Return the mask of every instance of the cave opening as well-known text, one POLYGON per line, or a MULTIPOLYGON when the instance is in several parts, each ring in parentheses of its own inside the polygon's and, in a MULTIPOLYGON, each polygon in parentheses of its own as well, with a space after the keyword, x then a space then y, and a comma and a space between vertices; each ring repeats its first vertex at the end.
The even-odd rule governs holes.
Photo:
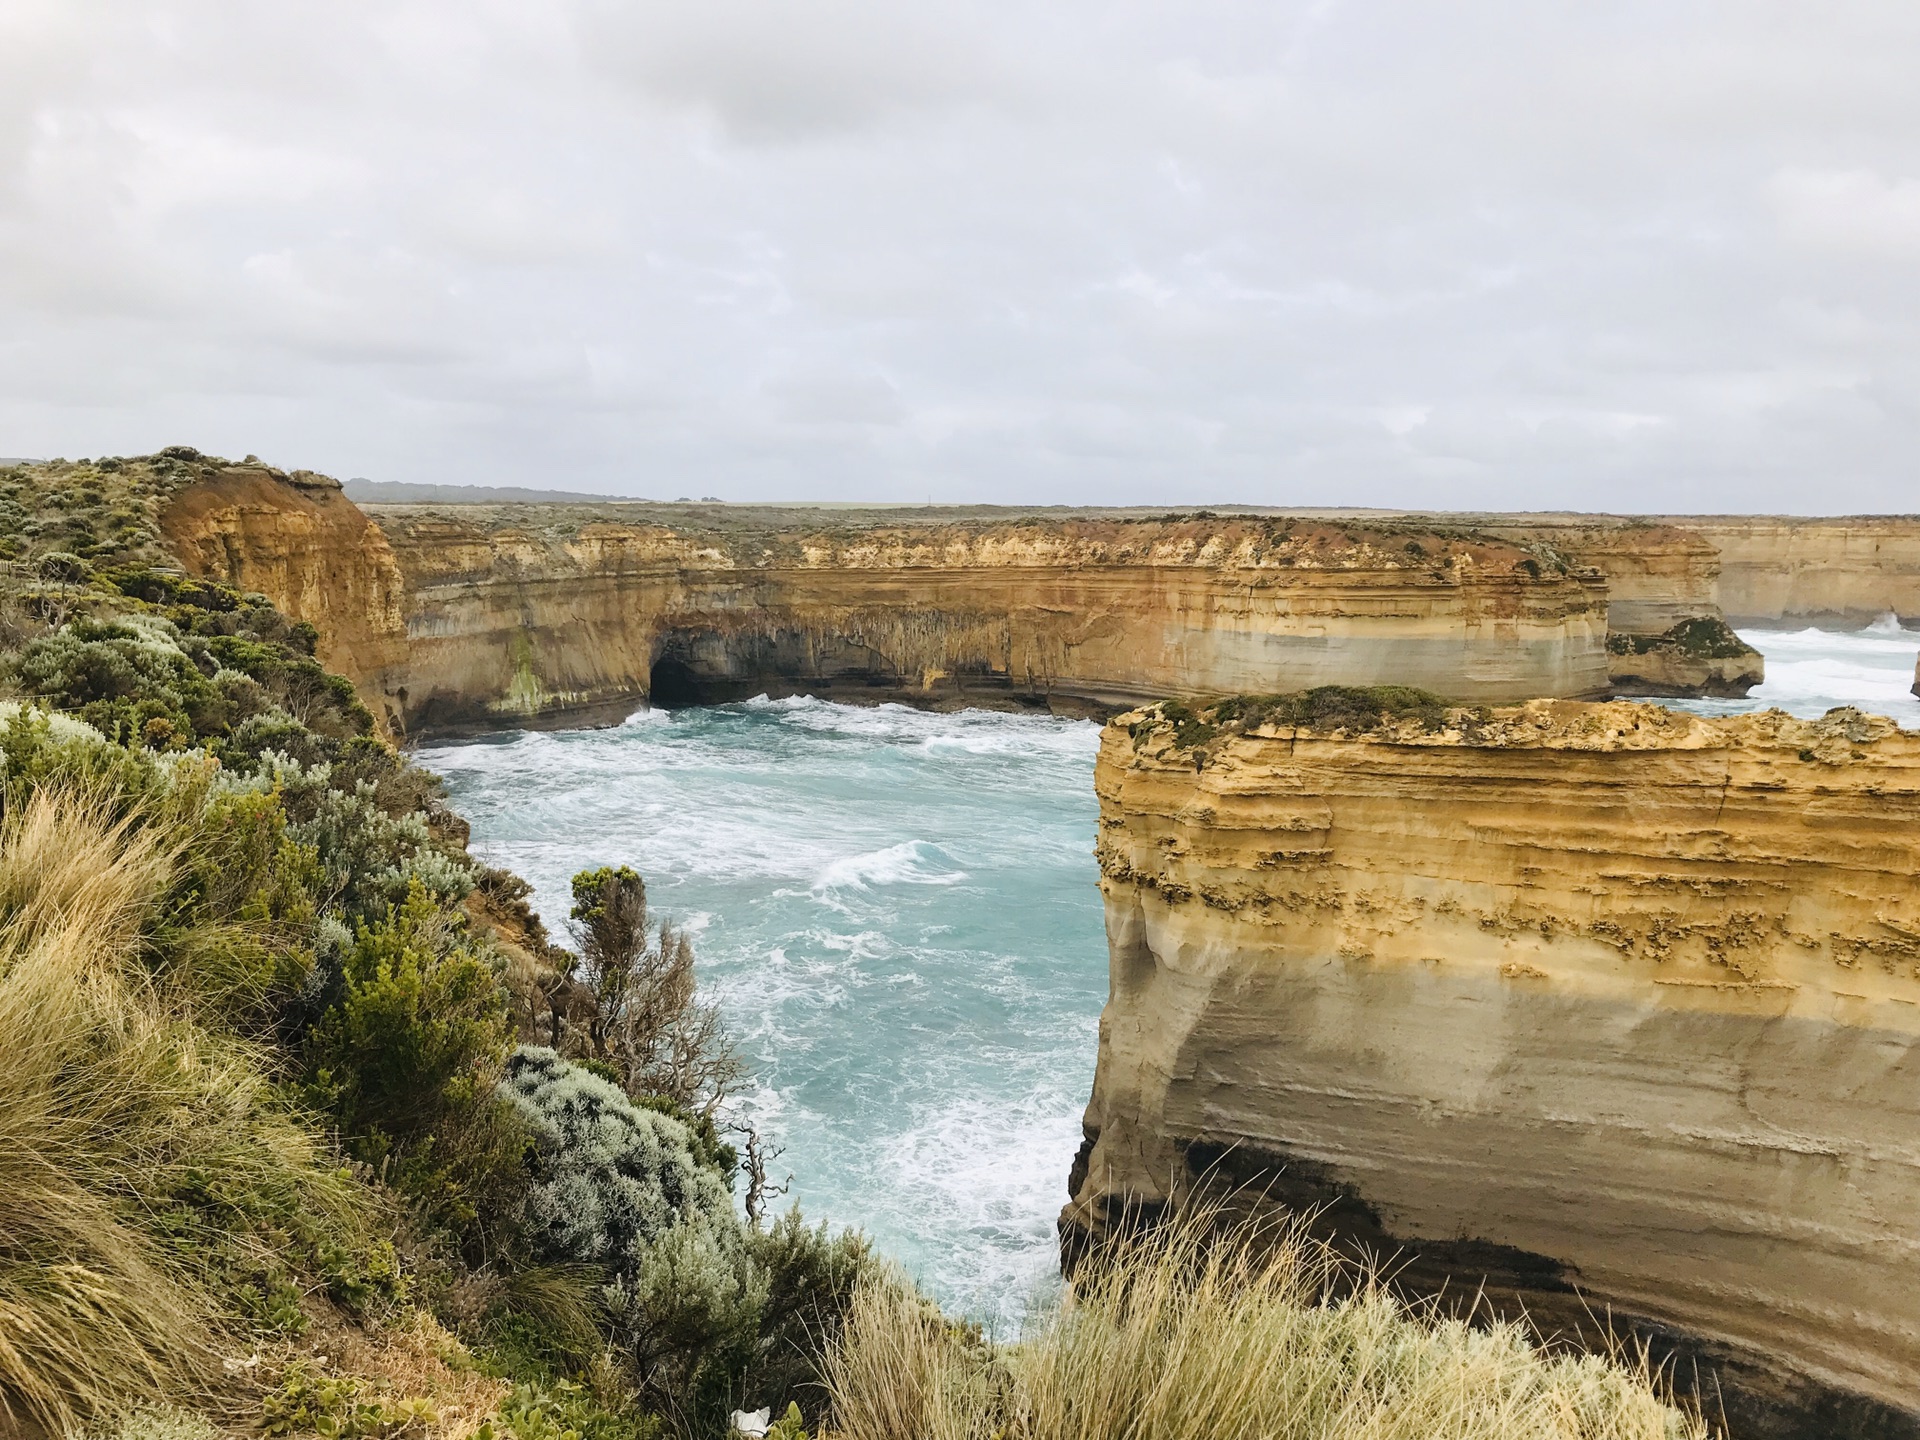
POLYGON ((712 702, 714 687, 685 661, 671 657, 663 657, 652 664, 649 681, 649 700, 653 706, 672 709, 712 702))

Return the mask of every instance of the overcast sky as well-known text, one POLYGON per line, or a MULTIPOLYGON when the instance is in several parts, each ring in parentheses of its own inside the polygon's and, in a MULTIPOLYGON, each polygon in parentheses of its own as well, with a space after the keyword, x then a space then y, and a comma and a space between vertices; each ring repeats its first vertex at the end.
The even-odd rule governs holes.
POLYGON ((1920 510, 1920 5, 1911 0, 1372 0, 1055 0, 397 0, 387 3, 0 0, 0 455, 135 453, 174 443, 372 479, 534 485, 666 497, 1318 504, 1729 510, 1920 510))

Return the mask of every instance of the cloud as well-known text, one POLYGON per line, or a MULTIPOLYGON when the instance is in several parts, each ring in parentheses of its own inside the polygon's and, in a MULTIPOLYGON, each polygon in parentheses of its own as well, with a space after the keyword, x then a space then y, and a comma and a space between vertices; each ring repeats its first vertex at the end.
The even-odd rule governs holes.
POLYGON ((924 1, 838 0, 356 0, 304 11, 212 0, 19 1, 0 10, 0 453, 87 454, 182 443, 379 478, 510 483, 724 496, 1168 503, 1219 501, 1672 509, 1909 509, 1920 436, 1919 10, 1881 0, 1730 0, 1559 8, 1511 0, 1196 0, 924 1))
POLYGON ((1767 190, 1785 234, 1794 242, 1847 255, 1877 255, 1920 266, 1920 179, 1888 180, 1870 170, 1822 171, 1786 169, 1773 176, 1767 190))

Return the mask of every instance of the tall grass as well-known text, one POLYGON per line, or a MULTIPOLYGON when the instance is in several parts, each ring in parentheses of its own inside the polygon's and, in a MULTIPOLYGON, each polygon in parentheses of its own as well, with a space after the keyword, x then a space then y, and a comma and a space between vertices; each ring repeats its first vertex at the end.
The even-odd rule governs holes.
POLYGON ((170 864, 153 840, 108 819, 101 807, 42 793, 0 827, 0 1120, 0 1414, 63 1431, 115 1403, 166 1391, 205 1368, 207 1337, 203 1305, 164 1268, 152 1242, 123 1217, 121 1200, 138 1193, 157 1133, 171 1127, 171 1111, 196 1092, 168 1022, 126 979, 141 921, 165 882, 170 864))
POLYGON ((1295 1230, 1260 1235, 1244 1227, 1222 1233, 1202 1216, 1124 1244, 1076 1283, 1067 1301, 1043 1316, 1018 1345, 998 1349, 939 1318, 911 1288, 897 1281, 863 1287, 827 1368, 838 1435, 847 1440, 1477 1440, 1705 1440, 1700 1420, 1668 1405, 1644 1367, 1624 1360, 1545 1354, 1515 1325, 1475 1328, 1400 1303, 1367 1276, 1347 1274, 1327 1250, 1295 1230))
POLYGON ((178 1221, 181 1192, 212 1198, 243 1223, 250 1206, 297 1206, 308 1212, 344 1203, 344 1178, 328 1170, 310 1135, 272 1109, 257 1058, 242 1045, 192 1025, 185 1006, 152 984, 138 955, 171 871, 172 830, 115 819, 108 804, 71 791, 43 788, 0 820, 0 1434, 27 1421, 61 1434, 132 1402, 183 1391, 216 1369, 212 1308, 195 1275, 198 1245, 155 1221, 161 1212, 178 1221))

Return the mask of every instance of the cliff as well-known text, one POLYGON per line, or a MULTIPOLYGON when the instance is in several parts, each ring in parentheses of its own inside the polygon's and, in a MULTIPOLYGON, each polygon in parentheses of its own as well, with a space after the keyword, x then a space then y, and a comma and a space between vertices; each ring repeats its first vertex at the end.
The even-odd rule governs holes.
POLYGON ((900 519, 896 513, 662 506, 371 508, 404 579, 408 652, 404 678, 387 689, 410 728, 562 721, 627 712, 647 700, 720 700, 791 691, 947 703, 1022 703, 1114 709, 1155 696, 1386 680, 1426 685, 1469 700, 1605 693, 1604 591, 1599 579, 1543 564, 1527 549, 1491 538, 1282 520, 1174 516, 900 519))
POLYGON ((1111 980, 1083 1149, 1062 1231, 1070 1250, 1103 1232, 1123 1205, 1161 1205, 1214 1166, 1320 1216, 1329 1231, 1401 1262, 1400 1283, 1527 1311, 1547 1332, 1594 1334, 1598 1315, 1634 1332, 1723 1395, 1736 1436, 1920 1435, 1920 849, 1920 736, 1850 711, 1803 723, 1778 712, 1709 721, 1642 705, 1552 702, 1474 713, 1389 695, 1401 719, 1381 720, 1379 699, 1334 696, 1315 707, 1291 701, 1137 711, 1107 725, 1097 770, 1111 980))
POLYGON ((394 691, 403 686, 409 653, 403 579, 383 535, 328 477, 305 471, 286 472, 256 463, 231 464, 185 451, 192 458, 159 514, 159 528, 167 546, 191 573, 269 596, 281 611, 313 625, 320 634, 317 657, 326 668, 350 678, 371 710, 392 729, 399 727, 404 703, 396 705, 394 691))
POLYGON ((1547 546, 1576 566, 1593 569, 1605 576, 1608 596, 1609 676, 1613 694, 1644 696, 1743 696, 1764 680, 1764 657, 1730 630, 1718 599, 1723 560, 1714 542, 1693 528, 1640 520, 1585 516, 1561 518, 1488 516, 1474 519, 1486 531, 1527 544, 1547 546))
POLYGON ((1920 516, 1868 516, 1819 518, 1769 517, 1675 517, 1671 523, 1691 530, 1716 548, 1721 564, 1714 595, 1722 612, 1736 625, 1816 625, 1857 628, 1893 612, 1909 622, 1920 620, 1920 516))

